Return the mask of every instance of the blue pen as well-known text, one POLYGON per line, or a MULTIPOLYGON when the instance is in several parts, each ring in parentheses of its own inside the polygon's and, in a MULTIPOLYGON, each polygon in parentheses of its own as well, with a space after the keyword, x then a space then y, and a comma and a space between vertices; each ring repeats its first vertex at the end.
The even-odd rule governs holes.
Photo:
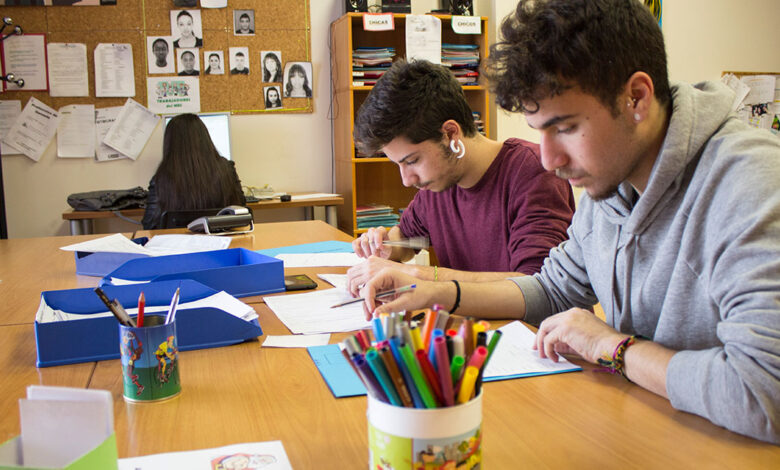
POLYGON ((415 408, 425 408, 411 376, 406 366, 400 353, 400 341, 398 337, 393 337, 389 339, 391 351, 398 365, 411 396, 415 408))
POLYGON ((385 337, 381 318, 373 318, 372 323, 376 343, 385 340, 385 337))
POLYGON ((429 359, 431 363, 434 367, 434 369, 438 371, 438 368, 436 362, 436 358, 435 351, 433 346, 435 337, 444 336, 443 330, 437 328, 432 331, 430 343, 428 350, 429 354, 429 359))
POLYGON ((382 360, 379 356, 376 350, 372 349, 366 353, 365 358, 378 381, 390 401, 392 405, 401 407, 403 405, 382 360))

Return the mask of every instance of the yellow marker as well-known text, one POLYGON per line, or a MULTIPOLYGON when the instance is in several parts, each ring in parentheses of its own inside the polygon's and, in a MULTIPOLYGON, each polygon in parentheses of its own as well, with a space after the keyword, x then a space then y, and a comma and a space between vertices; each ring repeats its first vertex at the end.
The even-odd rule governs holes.
POLYGON ((473 366, 467 366, 462 378, 458 394, 458 398, 457 402, 460 404, 465 403, 469 401, 474 390, 475 383, 479 372, 479 369, 473 366))
POLYGON ((410 333, 414 344, 409 346, 412 346, 415 351, 423 348, 423 343, 419 327, 415 327, 410 329, 410 333))
POLYGON ((483 332, 487 331, 486 330, 485 326, 480 322, 480 323, 474 323, 472 327, 473 335, 473 346, 472 344, 473 349, 476 349, 476 345, 477 341, 478 333, 483 332))
POLYGON ((490 330, 490 324, 488 321, 484 320, 481 320, 477 323, 484 326, 484 330, 482 331, 486 331, 490 330))

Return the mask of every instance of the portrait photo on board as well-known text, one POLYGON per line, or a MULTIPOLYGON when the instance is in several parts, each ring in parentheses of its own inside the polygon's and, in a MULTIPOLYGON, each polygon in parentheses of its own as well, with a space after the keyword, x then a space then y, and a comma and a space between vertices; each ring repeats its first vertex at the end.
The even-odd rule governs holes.
POLYGON ((282 56, 281 51, 261 51, 261 61, 263 72, 263 82, 268 83, 280 83, 283 81, 282 76, 282 56))
POLYGON ((181 48, 176 50, 178 55, 177 67, 179 76, 196 76, 200 75, 199 58, 199 50, 196 48, 181 48))
POLYGON ((234 28, 234 35, 255 35, 255 15, 254 10, 233 10, 234 28))
POLYGON ((313 85, 312 66, 311 62, 287 62, 284 68, 284 97, 297 98, 311 98, 313 85))
POLYGON ((265 109, 278 109, 282 108, 282 104, 280 88, 279 86, 264 86, 263 90, 265 101, 265 109))
POLYGON ((184 48, 203 47, 201 14, 200 10, 170 10, 171 28, 171 35, 175 38, 173 42, 175 48, 184 48))
POLYGON ((206 69, 204 71, 204 75, 219 75, 224 74, 224 65, 223 51, 204 51, 203 55, 204 59, 204 65, 206 65, 206 69))
POLYGON ((147 48, 148 66, 149 74, 162 74, 166 73, 170 74, 175 73, 174 49, 172 43, 174 39, 170 36, 147 36, 147 48))
POLYGON ((249 75, 249 54, 248 47, 229 47, 230 61, 230 75, 249 75))

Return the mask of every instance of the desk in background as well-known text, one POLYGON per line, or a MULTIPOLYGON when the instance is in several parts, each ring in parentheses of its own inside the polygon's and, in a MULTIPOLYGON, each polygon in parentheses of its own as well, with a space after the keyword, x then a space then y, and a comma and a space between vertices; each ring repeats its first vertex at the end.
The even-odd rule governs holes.
MULTIPOLYGON (((0 326, 0 367, 3 371, 0 392, 0 433, 0 442, 19 434, 17 399, 24 396, 27 384, 65 385, 110 390, 114 399, 115 425, 119 457, 208 448, 247 442, 282 440, 294 469, 365 469, 368 456, 365 396, 335 400, 305 349, 262 348, 257 340, 221 348, 181 352, 182 395, 170 401, 156 404, 130 404, 123 401, 119 360, 35 369, 35 346, 31 314, 28 323, 0 326)), ((585 371, 484 384, 483 441, 484 468, 753 468, 778 468, 780 448, 732 433, 694 415, 674 410, 667 400, 613 375, 595 372, 593 366, 574 359, 585 371)), ((320 221, 257 224, 254 234, 236 237, 232 245, 257 249, 334 239, 348 241, 350 237, 320 221)), ((36 276, 51 280, 60 277, 59 285, 76 284, 73 264, 66 271, 58 262, 50 266, 44 264, 29 272, 28 282, 34 285, 36 276)), ((264 303, 252 304, 266 335, 284 335, 290 332, 264 303)), ((25 291, 14 308, 34 312, 39 302, 39 294, 25 291)), ((306 272, 324 289, 328 285, 316 277, 317 272, 344 272, 345 268, 297 268, 288 272, 306 272)), ((5 242, 31 245, 30 250, 41 250, 45 246, 34 239, 0 241, 0 255, 5 242)), ((62 245, 78 241, 73 237, 59 237, 62 245)), ((342 340, 346 334, 333 334, 331 343, 342 340)), ((13 267, 0 272, 6 275, 13 267)))
MULTIPOLYGON (((336 207, 344 203, 343 197, 339 196, 316 197, 306 198, 309 193, 292 193, 293 200, 284 202, 277 199, 260 201, 246 204, 254 211, 272 209, 283 209, 299 207, 303 207, 305 211, 305 220, 313 220, 313 207, 325 207, 326 213, 326 220, 331 226, 337 227, 337 218, 336 207), (304 198, 296 200, 296 196, 304 198)), ((118 217, 113 211, 76 211, 71 208, 62 213, 63 220, 68 220, 70 224, 70 235, 93 234, 93 220, 118 217)), ((124 217, 140 219, 144 213, 144 208, 137 208, 118 211, 124 217)))

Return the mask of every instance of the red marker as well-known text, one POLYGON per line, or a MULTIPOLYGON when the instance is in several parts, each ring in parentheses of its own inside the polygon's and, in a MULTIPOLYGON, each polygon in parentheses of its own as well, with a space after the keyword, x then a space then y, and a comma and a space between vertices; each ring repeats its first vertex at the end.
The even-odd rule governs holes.
POLYGON ((137 322, 136 322, 138 327, 142 327, 143 325, 144 316, 145 298, 143 292, 141 292, 138 301, 138 307, 137 322))

